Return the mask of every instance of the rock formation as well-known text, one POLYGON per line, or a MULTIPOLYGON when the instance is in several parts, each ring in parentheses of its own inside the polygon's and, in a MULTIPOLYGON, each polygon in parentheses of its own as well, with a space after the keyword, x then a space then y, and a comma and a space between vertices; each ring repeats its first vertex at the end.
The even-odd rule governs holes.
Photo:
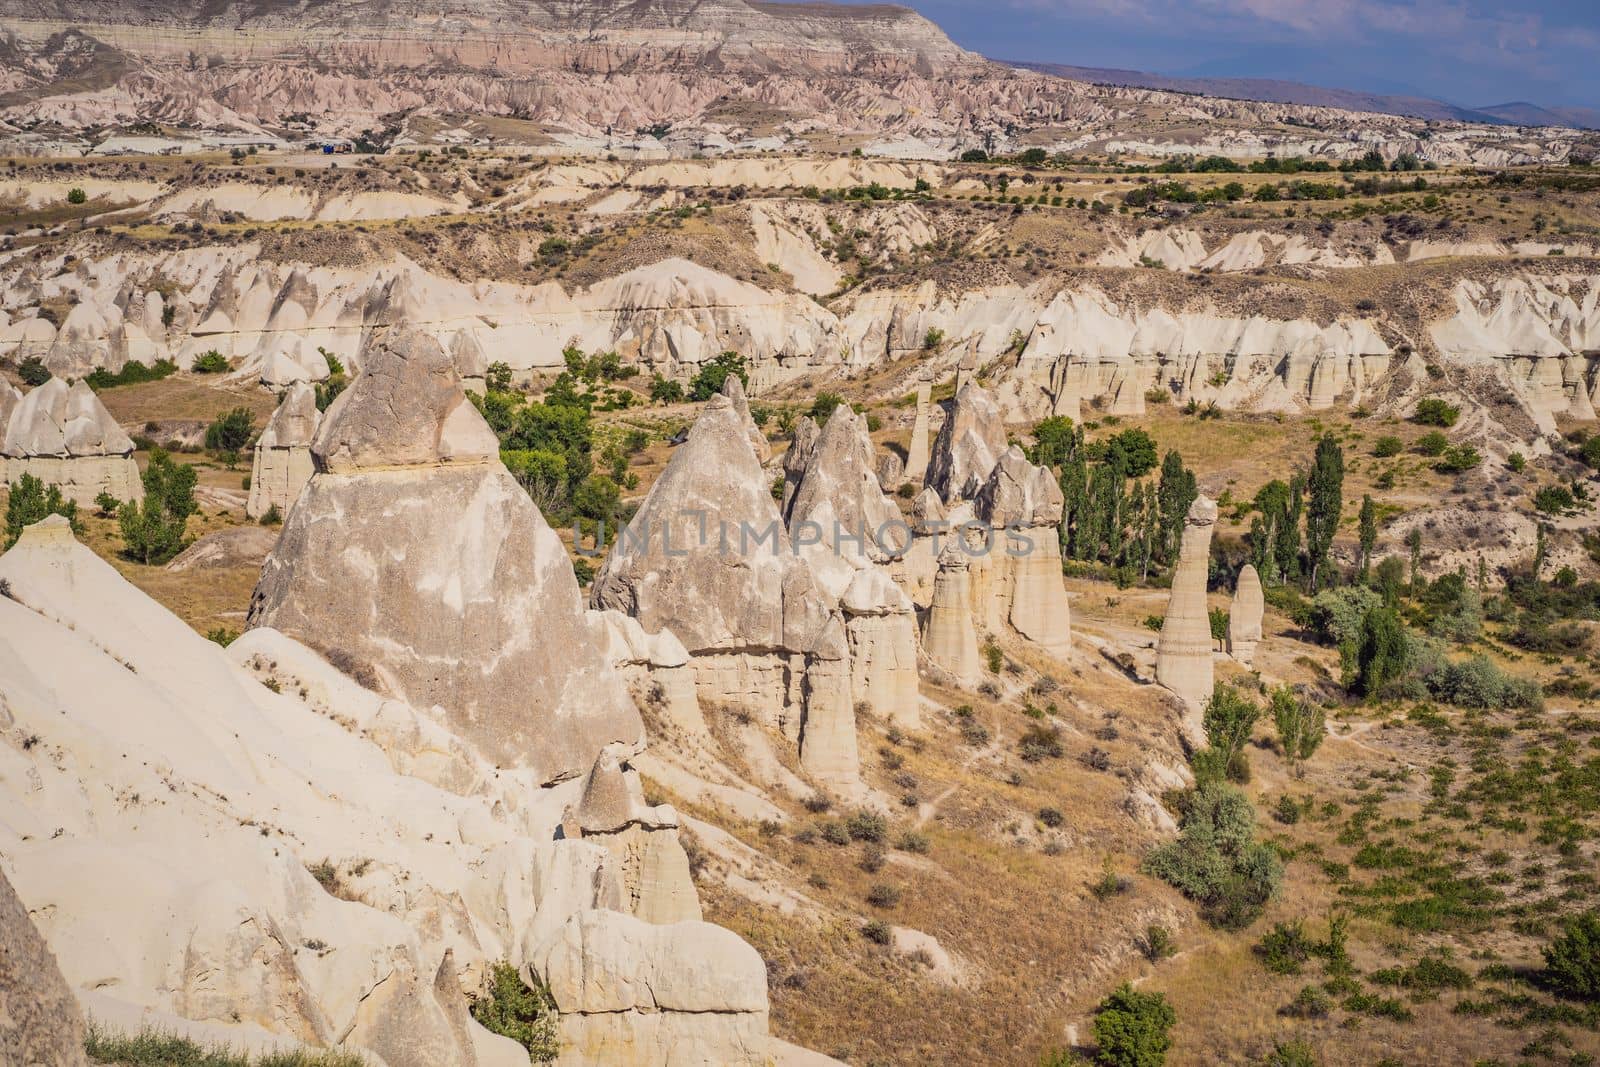
MULTIPOLYGON (((585 798, 583 781, 544 788, 531 769, 496 766, 434 713, 364 689, 316 653, 273 629, 253 628, 225 650, 201 637, 73 540, 66 519, 54 516, 28 529, 0 565, 11 595, 0 598, 0 805, 8 813, 7 872, 86 1010, 119 1030, 143 1026, 266 1054, 324 1047, 379 1054, 390 1067, 510 1067, 528 1062, 525 1050, 476 1026, 464 1009, 492 961, 505 960, 547 983, 556 996, 571 1063, 598 1047, 602 1062, 762 1064, 767 1053, 765 975, 756 953, 728 932, 691 920, 658 927, 626 914, 623 869, 605 843, 560 838, 561 814, 571 806, 589 826, 610 822, 606 773, 585 798)), ((0 993, 6 997, 0 1032, 33 1010, 6 984, 16 953, 13 916, 0 889, 0 993)), ((62 1012, 32 1063, 71 1063, 53 1042, 79 1038, 62 1012)), ((22 948, 31 996, 52 994, 36 953, 22 948)), ((642 886, 669 884, 671 863, 640 867, 642 886)))
POLYGON ((462 379, 464 388, 482 395, 486 389, 486 379, 489 361, 475 331, 463 330, 457 333, 451 342, 450 355, 457 373, 462 379))
POLYGON ((820 781, 851 785, 858 771, 846 636, 842 618, 819 589, 810 565, 793 548, 750 440, 753 426, 726 392, 711 399, 634 516, 630 532, 622 532, 591 588, 592 606, 630 614, 651 634, 670 628, 691 655, 703 704, 736 704, 748 708, 761 723, 799 745, 802 766, 820 781))
POLYGON ((275 506, 281 516, 287 514, 314 470, 311 447, 322 417, 316 406, 315 388, 308 383, 299 381, 289 388, 254 446, 250 491, 246 511, 249 517, 258 519, 275 506))
MULTIPOLYGON (((55 959, 5 875, 0 870, 0 1062, 19 1067, 75 1067, 85 1064, 83 1017, 55 959)), ((10 717, 0 703, 0 726, 11 727, 10 717)))
POLYGON ((919 374, 916 391, 916 413, 905 463, 904 478, 919 483, 925 477, 930 457, 930 420, 932 380, 930 375, 919 374))
POLYGON ((1157 681, 1180 697, 1197 721, 1199 711, 1212 696, 1214 682, 1211 634, 1206 594, 1211 536, 1217 517, 1217 505, 1209 498, 1201 494, 1193 503, 1187 515, 1181 539, 1180 554, 1174 573, 1166 616, 1158 639, 1156 673, 1157 681))
POLYGON ((1063 512, 1063 496, 1057 480, 1048 468, 1030 464, 1019 447, 1012 446, 1002 455, 976 499, 977 516, 995 531, 994 546, 988 558, 995 575, 988 595, 995 601, 994 616, 1005 619, 1014 630, 1053 653, 1065 654, 1071 646, 1070 610, 1063 581, 1058 528, 1063 512))
POLYGON ((701 910, 685 853, 678 836, 679 819, 671 805, 647 806, 643 801, 637 772, 625 767, 616 751, 609 747, 601 752, 586 781, 580 801, 563 816, 563 828, 566 838, 590 840, 607 848, 615 856, 622 890, 624 910, 645 921, 659 924, 701 919, 701 910))
POLYGON ((562 1067, 596 1064, 725 1064, 729 1067, 766 1067, 768 1061, 766 966, 756 951, 731 932, 703 924, 654 925, 627 916, 587 911, 573 915, 532 957, 530 967, 544 979, 561 1014, 562 1067))
POLYGON ((939 558, 930 608, 927 613, 922 635, 923 648, 931 660, 947 671, 962 685, 975 685, 980 677, 981 665, 974 621, 974 608, 969 575, 969 559, 954 540, 948 540, 939 558))
POLYGON ((64 379, 52 378, 20 398, 7 385, 0 399, 0 415, 9 407, 0 448, 0 474, 6 484, 13 484, 28 474, 49 485, 59 485, 65 497, 85 506, 93 504, 100 492, 109 493, 119 501, 143 500, 143 485, 133 455, 134 445, 86 383, 80 381, 70 387, 64 379))
POLYGON ((916 619, 912 602, 884 571, 870 567, 857 570, 841 601, 849 644, 853 698, 880 716, 912 727, 920 723, 920 703, 918 691, 916 619))
POLYGON ((1253 565, 1245 564, 1239 574, 1229 616, 1229 650, 1235 660, 1247 668, 1253 666, 1255 651, 1261 640, 1264 605, 1263 589, 1257 572, 1253 565))
POLYGON ((643 738, 638 711, 589 629, 571 566, 557 536, 498 459, 498 441, 465 396, 443 347, 427 336, 401 329, 377 336, 364 355, 362 373, 328 410, 311 447, 316 472, 299 496, 252 598, 248 625, 273 627, 320 648, 355 675, 418 707, 439 705, 460 732, 501 764, 527 766, 546 782, 585 774, 603 746, 617 741, 636 751, 643 738))
POLYGON ((926 476, 927 485, 935 490, 945 502, 973 498, 982 487, 1007 446, 1003 420, 991 394, 977 383, 970 383, 958 392, 934 442, 926 476))
POLYGON ((885 494, 877 476, 873 445, 864 418, 842 403, 835 408, 807 456, 791 500, 787 519, 789 535, 812 556, 814 569, 821 570, 823 557, 832 557, 854 567, 883 562, 902 554, 910 535, 894 502, 885 494))

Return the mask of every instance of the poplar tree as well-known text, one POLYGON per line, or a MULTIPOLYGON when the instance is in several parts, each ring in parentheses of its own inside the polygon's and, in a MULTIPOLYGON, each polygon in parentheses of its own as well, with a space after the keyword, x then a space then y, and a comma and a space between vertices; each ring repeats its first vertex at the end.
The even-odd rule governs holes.
POLYGON ((1332 435, 1325 435, 1318 440, 1313 466, 1308 483, 1309 495, 1305 521, 1307 554, 1311 591, 1315 593, 1338 527, 1342 505, 1342 492, 1344 473, 1342 449, 1332 435))
POLYGON ((1359 515, 1359 549, 1358 576, 1361 581, 1365 581, 1369 575, 1372 556, 1377 536, 1375 505, 1370 495, 1364 495, 1359 515))

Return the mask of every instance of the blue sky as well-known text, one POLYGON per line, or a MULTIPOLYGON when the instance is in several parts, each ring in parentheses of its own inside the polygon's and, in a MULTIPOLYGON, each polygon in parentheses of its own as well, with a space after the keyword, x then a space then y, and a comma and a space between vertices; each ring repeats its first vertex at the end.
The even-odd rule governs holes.
POLYGON ((1144 70, 1173 75, 1281 78, 1343 88, 1431 96, 1469 107, 1524 100, 1546 105, 1600 107, 1600 0, 1119 0, 902 0, 939 24, 962 45, 994 58, 1144 70))

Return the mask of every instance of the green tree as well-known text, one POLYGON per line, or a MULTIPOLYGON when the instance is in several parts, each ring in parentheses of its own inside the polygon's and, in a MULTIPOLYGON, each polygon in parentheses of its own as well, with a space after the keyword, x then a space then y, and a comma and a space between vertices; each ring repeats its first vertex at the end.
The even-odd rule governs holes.
POLYGON ((1328 561, 1328 556, 1340 519, 1344 473, 1342 449, 1332 435, 1326 435, 1318 440, 1308 486, 1309 498, 1306 508, 1306 545, 1309 564, 1311 591, 1317 591, 1320 573, 1328 561))
POLYGON ((1141 993, 1124 982, 1098 1006, 1093 1024, 1097 1046, 1096 1062, 1104 1067, 1161 1067, 1171 1046, 1170 1031, 1176 1021, 1176 1014, 1162 993, 1141 993))
POLYGON ((749 381, 744 358, 736 352, 725 351, 703 366, 691 381, 689 391, 690 400, 705 401, 722 390, 725 380, 730 373, 736 375, 744 386, 748 387, 749 381))
POLYGON ((1170 450, 1163 456, 1157 491, 1161 531, 1159 558, 1164 565, 1176 562, 1182 531, 1188 511, 1198 495, 1198 486, 1193 472, 1184 467, 1180 454, 1175 450, 1170 450))
POLYGON ((119 510, 119 525, 125 553, 129 558, 148 565, 165 563, 183 549, 187 518, 198 510, 194 497, 196 473, 192 465, 175 464, 163 449, 152 450, 142 477, 145 495, 143 503, 125 502, 119 510))
POLYGON ((1567 995, 1591 1001, 1600 1000, 1600 912, 1590 911, 1566 921, 1561 935, 1543 950, 1546 976, 1556 988, 1567 995))
POLYGON ((237 407, 222 414, 207 427, 205 438, 205 447, 210 451, 237 453, 248 445, 254 433, 253 416, 247 407, 237 407))
POLYGON ((1357 653, 1357 666, 1354 688, 1361 696, 1371 697, 1377 695, 1388 683, 1400 677, 1409 665, 1412 651, 1410 639, 1403 623, 1395 609, 1386 603, 1370 609, 1363 619, 1357 653))
POLYGON ((577 486, 573 494, 573 505, 579 515, 601 522, 611 522, 620 511, 620 489, 617 483, 607 475, 595 473, 589 476, 577 486))
POLYGON ((665 378, 658 374, 653 377, 650 388, 650 398, 652 402, 669 403, 677 403, 683 401, 685 394, 682 384, 676 380, 665 378))
POLYGON ((1364 495, 1359 515, 1359 542, 1358 577, 1364 582, 1368 577, 1377 536, 1375 505, 1370 495, 1364 495))
POLYGON ((1405 541, 1409 555, 1409 585, 1413 590, 1418 587, 1420 580, 1420 568, 1422 560, 1422 535, 1420 527, 1413 527, 1408 533, 1405 541))
POLYGON ((1137 428, 1129 428, 1116 435, 1112 440, 1121 447, 1125 460, 1125 473, 1128 478, 1141 478, 1156 468, 1158 455, 1155 442, 1145 430, 1137 428))
POLYGON ((1262 708, 1229 683, 1215 682, 1213 694, 1203 713, 1203 725, 1210 747, 1218 753, 1220 765, 1232 778, 1247 778, 1247 768, 1241 763, 1245 758, 1244 749, 1262 712, 1262 708))
POLYGON ((508 364, 502 361, 494 361, 487 366, 485 374, 485 388, 503 392, 511 389, 512 371, 508 364))
POLYGON ((1075 426, 1071 418, 1064 416, 1051 416, 1040 421, 1033 429, 1035 445, 1032 451, 1032 463, 1053 468, 1059 468, 1073 457, 1082 444, 1082 430, 1075 426))
POLYGON ((1281 686, 1272 693, 1271 709, 1284 759, 1295 777, 1303 776, 1303 762, 1312 756, 1326 735, 1325 713, 1321 707, 1297 696, 1289 686, 1281 686))
POLYGON ((1255 813, 1247 797, 1237 789, 1219 781, 1202 784, 1184 798, 1179 838, 1153 851, 1143 865, 1147 872, 1166 881, 1200 904, 1202 917, 1224 929, 1243 929, 1258 917, 1268 901, 1278 893, 1282 877, 1282 866, 1274 849, 1254 839, 1255 813))
POLYGON ((58 485, 46 486, 40 479, 30 474, 23 474, 11 487, 7 505, 5 549, 9 549, 15 544, 25 527, 32 525, 53 514, 58 514, 67 518, 75 535, 82 533, 76 502, 64 498, 58 485))

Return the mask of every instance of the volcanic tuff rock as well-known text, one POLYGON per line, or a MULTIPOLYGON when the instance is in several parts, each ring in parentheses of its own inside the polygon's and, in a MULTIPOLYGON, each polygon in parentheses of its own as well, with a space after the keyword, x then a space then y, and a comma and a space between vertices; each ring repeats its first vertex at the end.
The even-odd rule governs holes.
POLYGON ((930 659, 953 675, 961 685, 976 685, 981 669, 974 616, 974 605, 969 572, 971 562, 952 539, 939 557, 931 604, 926 616, 922 636, 923 647, 930 659))
POLYGON ((1004 422, 991 394, 977 383, 969 383, 958 392, 934 442, 925 480, 947 503, 957 499, 972 499, 982 487, 1007 446, 1004 422))
POLYGON ((1179 559, 1174 572, 1167 611, 1158 640, 1156 674, 1158 682, 1182 698, 1191 713, 1184 721, 1193 741, 1203 742, 1203 733, 1197 733, 1200 711, 1213 693, 1213 647, 1206 596, 1211 536, 1217 519, 1217 505, 1208 497, 1200 495, 1190 507, 1182 534, 1179 559))
POLYGON ((1070 610, 1062 577, 1058 527, 1063 513, 1063 494, 1051 470, 1029 463, 1020 448, 1011 445, 1001 457, 975 500, 976 515, 995 531, 994 547, 986 561, 991 574, 988 595, 994 602, 993 617, 1005 619, 1014 630, 1052 652, 1065 654, 1071 643, 1070 610))
MULTIPOLYGON (((81 1012, 54 958, 4 873, 0 870, 0 1062, 22 1066, 74 1067, 86 1063, 83 1048, 84 1025, 81 1012)), ((0 727, 14 725, 0 703, 0 727)))
POLYGON ((311 447, 323 415, 317 408, 315 390, 309 383, 299 382, 290 387, 255 444, 247 512, 250 518, 259 518, 276 505, 281 515, 287 513, 314 470, 311 447))
POLYGON ((1253 565, 1247 564, 1240 570, 1230 611, 1229 624, 1229 650, 1235 660, 1245 667, 1253 666, 1255 652, 1262 638, 1262 625, 1264 609, 1264 594, 1258 573, 1253 565))
POLYGON ((929 436, 932 381, 930 376, 919 375, 916 391, 916 401, 915 420, 905 462, 904 477, 908 480, 920 482, 925 476, 930 456, 929 436))
POLYGON ((591 588, 592 605, 633 615, 649 633, 670 628, 692 656, 703 702, 748 702, 762 723, 800 745, 802 765, 822 779, 852 783, 856 773, 853 713, 851 709, 847 642, 841 617, 819 589, 810 564, 793 549, 751 442, 752 424, 726 392, 711 399, 633 517, 631 533, 619 537, 591 588))
POLYGON ((801 477, 791 497, 787 521, 791 537, 798 537, 804 523, 809 525, 805 537, 812 539, 811 555, 842 559, 858 566, 885 562, 901 553, 909 539, 898 509, 885 493, 878 479, 873 449, 865 415, 857 415, 846 403, 837 405, 806 456, 801 477))
POLYGON ((5 415, 0 453, 0 481, 11 485, 27 474, 61 487, 64 496, 82 505, 92 505, 99 494, 106 491, 121 502, 143 500, 143 484, 132 456, 133 444, 86 383, 80 381, 70 386, 64 379, 52 378, 20 398, 7 384, 0 396, 0 415, 5 415))
POLYGON ((729 931, 699 923, 650 924, 626 916, 597 912, 578 912, 538 949, 530 962, 533 970, 544 978, 561 1014, 562 1052, 557 1062, 565 1067, 602 1063, 683 1064, 764 1067, 768 1062, 767 1012, 768 1007, 765 965, 755 950, 729 931))
POLYGON ((651 923, 671 923, 701 919, 701 909, 687 859, 678 835, 679 819, 671 805, 646 806, 637 772, 624 766, 615 748, 609 747, 601 752, 584 784, 582 796, 575 808, 569 808, 563 818, 563 832, 568 838, 590 840, 607 848, 616 858, 625 911, 651 923))
POLYGON ((625 900, 613 853, 586 841, 557 839, 562 809, 581 800, 578 781, 543 790, 534 772, 497 767, 430 714, 362 688, 310 650, 272 629, 256 628, 223 650, 168 613, 72 538, 65 519, 54 517, 29 528, 0 566, 13 595, 0 599, 0 716, 0 800, 7 813, 6 853, 11 880, 34 911, 68 981, 98 1019, 267 1052, 327 1046, 377 1052, 393 1067, 507 1067, 528 1061, 525 1049, 480 1029, 465 1013, 465 998, 496 959, 527 967, 558 991, 564 1027, 630 1031, 632 1062, 669 1063, 677 1047, 692 1045, 710 1062, 744 1062, 765 1053, 765 979, 754 953, 732 935, 693 921, 658 929, 615 911, 625 900), (659 1014, 650 1020, 582 1017, 611 1008, 572 992, 575 975, 648 975, 659 1014), (587 910, 584 938, 572 943, 566 921, 587 910))
POLYGON ((643 741, 638 710, 589 629, 567 554, 527 495, 498 461, 498 441, 465 397, 444 348, 423 334, 397 329, 376 339, 365 354, 363 371, 327 412, 311 449, 317 470, 298 498, 252 598, 249 625, 274 627, 312 644, 401 699, 420 707, 439 705, 456 728, 502 765, 532 767, 543 782, 583 775, 603 746, 616 741, 636 751, 643 741))

